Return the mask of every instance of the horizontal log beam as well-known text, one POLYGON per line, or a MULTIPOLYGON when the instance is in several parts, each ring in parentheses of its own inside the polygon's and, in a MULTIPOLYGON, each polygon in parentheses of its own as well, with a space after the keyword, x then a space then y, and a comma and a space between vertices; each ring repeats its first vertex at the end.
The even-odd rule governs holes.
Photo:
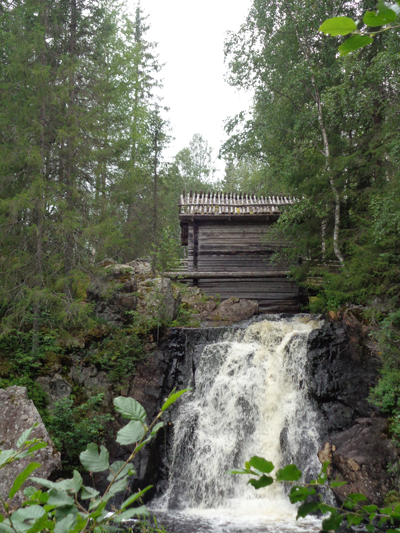
POLYGON ((283 271, 249 272, 245 271, 231 272, 222 271, 224 272, 165 272, 163 276, 170 278, 176 278, 180 277, 186 279, 208 279, 215 278, 219 279, 228 278, 259 278, 282 277, 286 277, 289 273, 289 271, 283 271))

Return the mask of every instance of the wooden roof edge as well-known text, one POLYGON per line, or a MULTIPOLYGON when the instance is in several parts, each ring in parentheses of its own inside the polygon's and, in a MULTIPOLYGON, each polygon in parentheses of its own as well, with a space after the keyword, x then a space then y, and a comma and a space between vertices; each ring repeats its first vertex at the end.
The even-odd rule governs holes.
POLYGON ((232 205, 238 205, 238 203, 248 205, 282 205, 293 204, 298 200, 296 197, 288 195, 276 194, 268 195, 268 196, 251 193, 238 192, 238 193, 218 191, 211 192, 203 191, 192 191, 188 192, 184 192, 180 195, 179 206, 185 206, 208 205, 212 204, 217 205, 223 205, 227 204, 232 205))

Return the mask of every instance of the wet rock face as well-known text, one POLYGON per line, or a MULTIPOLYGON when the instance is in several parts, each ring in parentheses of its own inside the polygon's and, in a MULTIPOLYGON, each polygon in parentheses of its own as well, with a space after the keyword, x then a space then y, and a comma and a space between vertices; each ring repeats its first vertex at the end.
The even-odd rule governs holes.
MULTIPOLYGON (((16 443, 23 431, 38 423, 37 427, 31 433, 30 438, 39 438, 48 443, 47 447, 35 452, 33 457, 27 457, 11 464, 1 470, 0 483, 0 496, 7 502, 9 492, 15 479, 32 461, 40 463, 41 467, 36 470, 34 476, 48 478, 61 469, 61 461, 60 454, 54 450, 53 444, 46 430, 39 413, 31 400, 28 399, 26 387, 11 386, 6 389, 0 389, 0 410, 2 417, 0 428, 0 450, 16 449, 16 443)), ((28 480, 12 499, 11 510, 18 508, 25 498, 21 491, 27 486, 34 484, 28 480)))
POLYGON ((351 428, 331 436, 330 441, 325 443, 324 448, 319 454, 320 461, 330 461, 329 476, 340 481, 347 481, 346 485, 335 489, 335 493, 341 503, 345 500, 347 495, 351 493, 363 493, 367 498, 367 503, 382 506, 387 493, 394 488, 394 481, 393 476, 388 470, 388 466, 397 464, 399 451, 390 440, 386 434, 387 426, 387 420, 379 417, 357 419, 351 428))
POLYGON ((311 398, 321 416, 322 438, 335 432, 349 428, 356 418, 367 417, 377 413, 377 409, 368 402, 368 398, 371 387, 377 382, 380 363, 374 354, 374 348, 369 342, 368 329, 352 316, 348 316, 339 321, 327 321, 320 330, 316 330, 310 334, 307 366, 308 376, 308 386, 311 398))
POLYGON ((379 416, 379 410, 367 401, 371 388, 378 382, 380 362, 375 353, 375 346, 370 342, 369 329, 350 314, 326 322, 320 331, 314 331, 309 337, 308 366, 308 385, 311 397, 320 417, 322 446, 319 456, 321 462, 331 461, 330 474, 331 479, 338 477, 342 481, 347 481, 347 485, 336 490, 336 496, 341 503, 350 492, 359 492, 365 494, 369 502, 381 506, 388 491, 396 489, 394 475, 388 472, 388 466, 397 464, 397 449, 387 435, 387 420, 379 416))

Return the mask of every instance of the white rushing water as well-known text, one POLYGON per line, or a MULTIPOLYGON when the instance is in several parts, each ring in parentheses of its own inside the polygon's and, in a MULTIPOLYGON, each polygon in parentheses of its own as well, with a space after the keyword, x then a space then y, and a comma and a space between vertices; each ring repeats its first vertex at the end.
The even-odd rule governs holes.
POLYGON ((232 330, 222 341, 205 346, 195 371, 193 389, 179 407, 178 417, 174 425, 173 457, 168 492, 156 506, 165 511, 176 510, 187 519, 192 516, 213 523, 215 527, 204 531, 235 531, 239 529, 219 528, 221 521, 235 522, 237 527, 243 523, 242 531, 248 531, 244 526, 250 524, 253 531, 319 531, 318 522, 312 519, 299 524, 294 521, 296 510, 290 503, 281 485, 277 484, 258 490, 247 484, 248 476, 230 475, 225 472, 232 468, 244 468, 244 462, 256 454, 273 462, 276 468, 294 462, 306 476, 313 476, 321 469, 316 455, 320 446, 316 415, 307 397, 305 373, 307 339, 312 330, 320 327, 321 323, 306 315, 299 315, 292 318, 267 319, 254 323, 242 330, 232 330))

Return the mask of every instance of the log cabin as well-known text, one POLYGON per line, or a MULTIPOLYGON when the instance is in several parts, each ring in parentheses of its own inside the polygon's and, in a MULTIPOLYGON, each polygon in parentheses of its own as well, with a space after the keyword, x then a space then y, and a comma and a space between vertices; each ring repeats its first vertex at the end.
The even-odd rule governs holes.
MULTIPOLYGON (((272 260, 273 255, 283 247, 282 241, 270 235, 268 230, 278 219, 284 206, 293 204, 296 200, 285 196, 258 196, 239 193, 190 193, 181 195, 179 205, 179 218, 181 230, 181 244, 187 248, 184 269, 179 273, 179 277, 191 285, 198 286, 207 295, 218 296, 223 300, 232 296, 258 301, 260 312, 268 313, 285 312, 299 312, 302 296, 298 285, 288 277, 289 266, 272 260)), ((178 273, 168 273, 173 278, 178 273)))

